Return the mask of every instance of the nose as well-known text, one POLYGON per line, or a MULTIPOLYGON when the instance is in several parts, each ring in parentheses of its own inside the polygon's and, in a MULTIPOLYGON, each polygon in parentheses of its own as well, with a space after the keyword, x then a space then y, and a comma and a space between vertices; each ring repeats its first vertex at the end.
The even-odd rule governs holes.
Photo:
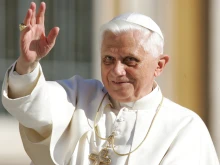
POLYGON ((117 62, 116 62, 112 70, 113 75, 117 76, 121 76, 126 75, 126 72, 124 66, 125 68, 124 64, 123 64, 119 61, 117 62))

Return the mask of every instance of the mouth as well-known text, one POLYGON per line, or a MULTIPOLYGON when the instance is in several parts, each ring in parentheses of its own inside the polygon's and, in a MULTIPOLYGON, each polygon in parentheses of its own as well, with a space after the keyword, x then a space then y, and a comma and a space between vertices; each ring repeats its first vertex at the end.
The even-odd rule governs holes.
POLYGON ((113 84, 119 84, 117 85, 124 84, 128 83, 130 82, 122 81, 112 81, 113 84))

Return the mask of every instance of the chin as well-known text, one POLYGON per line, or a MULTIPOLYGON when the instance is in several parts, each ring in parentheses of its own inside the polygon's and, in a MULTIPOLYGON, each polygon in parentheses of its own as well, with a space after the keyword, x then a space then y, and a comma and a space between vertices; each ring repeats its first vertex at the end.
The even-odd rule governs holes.
POLYGON ((132 100, 133 99, 129 97, 129 93, 128 92, 124 93, 119 92, 121 93, 117 92, 109 92, 110 96, 115 100, 121 102, 131 102, 132 100))

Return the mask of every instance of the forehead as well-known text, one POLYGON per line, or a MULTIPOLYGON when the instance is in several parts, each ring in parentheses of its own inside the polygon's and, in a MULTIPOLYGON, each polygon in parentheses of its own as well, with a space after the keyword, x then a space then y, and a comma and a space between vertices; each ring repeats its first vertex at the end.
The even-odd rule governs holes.
POLYGON ((141 39, 141 32, 140 32, 136 30, 129 30, 131 31, 121 32, 116 34, 110 31, 108 31, 104 32, 103 39, 102 45, 103 44, 114 44, 112 43, 110 42, 117 42, 117 44, 131 44, 129 45, 136 43, 138 43, 143 37, 141 39))
POLYGON ((101 51, 111 50, 116 49, 121 50, 125 50, 136 51, 140 49, 143 49, 142 43, 146 40, 146 36, 145 38, 140 31, 136 30, 129 30, 131 31, 122 32, 118 34, 114 34, 114 33, 110 31, 106 31, 103 36, 102 47, 101 46, 101 51))

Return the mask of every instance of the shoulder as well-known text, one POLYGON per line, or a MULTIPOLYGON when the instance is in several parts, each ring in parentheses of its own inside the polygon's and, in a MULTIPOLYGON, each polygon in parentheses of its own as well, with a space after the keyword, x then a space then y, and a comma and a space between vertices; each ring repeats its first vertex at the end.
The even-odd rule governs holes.
POLYGON ((69 79, 61 80, 57 80, 57 84, 58 83, 62 86, 67 90, 77 90, 90 92, 89 91, 101 90, 103 89, 103 85, 99 80, 93 79, 85 79, 80 76, 76 75, 74 76, 69 79))
POLYGON ((171 129, 175 129, 179 130, 185 128, 193 128, 198 130, 201 129, 207 129, 206 126, 200 116, 193 111, 174 102, 166 98, 165 98, 160 111, 163 123, 163 124, 168 125, 169 125, 173 128, 171 129))
POLYGON ((176 103, 166 98, 165 98, 160 111, 158 115, 158 122, 157 122, 161 132, 166 132, 167 138, 169 138, 171 142, 176 141, 180 142, 181 140, 188 139, 195 139, 205 141, 210 143, 211 145, 212 141, 209 132, 206 125, 205 124, 198 114, 197 114, 191 110, 176 103))
POLYGON ((170 117, 175 117, 180 118, 189 117, 189 116, 193 118, 200 118, 195 112, 190 109, 189 109, 174 102, 166 98, 165 97, 162 107, 163 110, 164 108, 164 111, 170 115, 172 116, 170 117))
POLYGON ((180 105, 175 103, 168 99, 164 99, 163 105, 162 105, 160 113, 157 115, 160 115, 160 120, 157 122, 160 129, 158 129, 158 134, 163 137, 162 145, 165 143, 169 147, 164 158, 163 159, 162 164, 169 164, 174 161, 177 164, 181 164, 182 162, 186 162, 183 164, 189 164, 199 162, 203 162, 207 164, 214 162, 210 164, 216 164, 217 158, 212 140, 208 130, 206 126, 200 117, 196 113, 189 109, 180 105))
POLYGON ((103 85, 99 80, 93 79, 85 79, 80 76, 76 75, 69 79, 63 80, 58 80, 57 83, 62 86, 65 90, 70 100, 76 100, 79 102, 91 102, 91 100, 99 100, 103 97, 106 92, 103 85))

